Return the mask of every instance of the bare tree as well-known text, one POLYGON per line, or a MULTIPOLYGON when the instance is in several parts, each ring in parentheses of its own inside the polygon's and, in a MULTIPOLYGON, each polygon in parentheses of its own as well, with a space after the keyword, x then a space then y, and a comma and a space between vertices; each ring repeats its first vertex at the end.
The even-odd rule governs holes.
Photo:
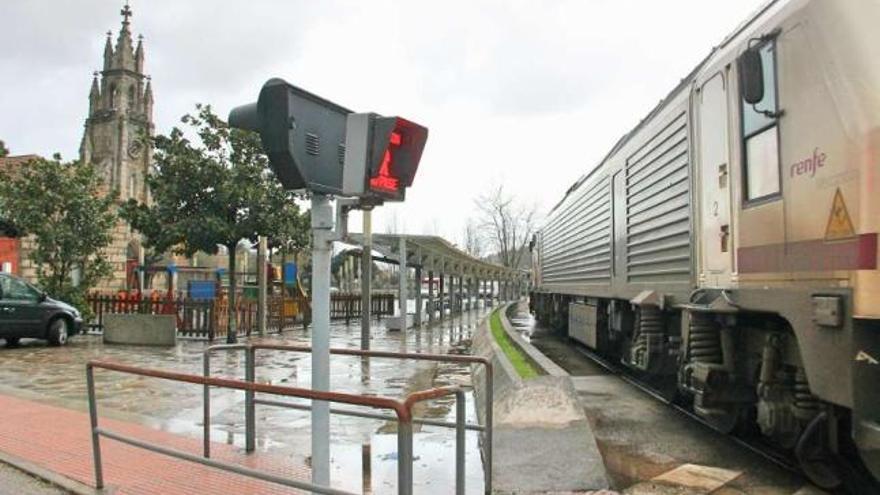
POLYGON ((476 258, 480 258, 483 254, 483 240, 480 234, 480 228, 477 222, 472 218, 467 221, 463 234, 463 248, 468 254, 476 258))
POLYGON ((500 184, 491 188, 488 193, 479 197, 476 201, 476 206, 482 214, 479 226, 482 232, 487 238, 488 243, 495 251, 500 263, 504 266, 512 268, 520 267, 529 241, 535 229, 537 218, 537 205, 525 205, 517 202, 515 198, 504 190, 504 186, 500 184))

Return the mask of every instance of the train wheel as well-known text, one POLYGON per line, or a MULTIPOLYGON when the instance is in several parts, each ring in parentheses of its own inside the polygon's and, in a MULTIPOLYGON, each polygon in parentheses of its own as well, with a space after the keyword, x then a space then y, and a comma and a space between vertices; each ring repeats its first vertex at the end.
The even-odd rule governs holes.
POLYGON ((744 407, 738 404, 730 404, 723 407, 704 408, 695 406, 694 410, 702 419, 714 429, 725 434, 729 434, 735 431, 740 424, 740 420, 743 416, 745 411, 744 407))
POLYGON ((806 428, 798 441, 795 451, 796 456, 803 471, 811 481, 821 488, 829 490, 839 487, 842 482, 837 458, 831 451, 828 444, 828 416, 826 412, 822 412, 815 417, 806 428))

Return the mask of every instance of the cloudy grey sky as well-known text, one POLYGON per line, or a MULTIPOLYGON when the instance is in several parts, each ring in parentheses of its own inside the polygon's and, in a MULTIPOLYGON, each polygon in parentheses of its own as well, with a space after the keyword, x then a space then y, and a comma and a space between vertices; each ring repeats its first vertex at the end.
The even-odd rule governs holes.
MULTIPOLYGON (((476 215, 472 200, 493 184, 501 183, 518 197, 547 211, 579 176, 590 170, 624 132, 633 126, 730 31, 765 0, 433 0, 294 1, 288 0, 132 0, 133 32, 145 35, 146 72, 154 78, 157 131, 166 132, 197 102, 212 103, 222 116, 233 106, 255 100, 261 83, 275 75, 352 109, 404 116, 430 127, 430 136, 415 184, 405 204, 382 207, 374 217, 374 230, 382 233, 391 223, 410 233, 438 234, 458 242, 467 219, 476 215)), ((100 69, 105 31, 119 32, 121 0, 1 0, 0 11, 0 136, 15 153, 61 154, 70 159, 78 153, 92 71, 100 69)), ((352 219, 352 231, 360 230, 358 217, 352 219)))

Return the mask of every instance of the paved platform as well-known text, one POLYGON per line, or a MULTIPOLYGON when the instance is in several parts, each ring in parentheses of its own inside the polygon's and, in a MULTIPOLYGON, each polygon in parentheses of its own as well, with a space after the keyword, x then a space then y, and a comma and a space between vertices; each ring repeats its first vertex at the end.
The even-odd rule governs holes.
MULTIPOLYGON (((100 336, 76 336, 65 348, 51 347, 42 341, 24 340, 15 348, 0 347, 4 379, 0 386, 0 395, 79 412, 76 429, 81 435, 82 446, 76 450, 88 461, 84 480, 93 485, 85 392, 85 363, 91 359, 116 361, 136 366, 194 374, 202 374, 202 358, 207 342, 185 340, 170 348, 102 344, 100 336)), ((169 434, 171 439, 189 439, 190 451, 199 454, 202 430, 202 387, 109 372, 95 374, 101 417, 143 427, 145 432, 169 434)), ((365 485, 377 493, 392 493, 396 488, 396 439, 393 426, 387 422, 335 415, 331 417, 331 477, 334 488, 359 493, 365 485)), ((397 397, 425 388, 470 383, 470 368, 463 364, 439 365, 424 362, 377 359, 366 362, 356 357, 336 356, 331 362, 331 385, 337 391, 397 397)), ((383 320, 374 322, 370 347, 376 350, 435 353, 467 353, 474 330, 488 312, 481 310, 450 318, 429 327, 402 332, 386 331, 383 320)), ((309 413, 285 408, 262 406, 257 408, 256 443, 260 458, 280 459, 285 477, 296 467, 307 465, 310 452, 309 413)), ((454 479, 454 431, 435 427, 417 428, 414 437, 415 455, 421 460, 414 465, 415 492, 421 495, 446 495, 454 479)), ((212 439, 234 454, 244 447, 244 393, 216 388, 212 392, 212 439)), ((311 384, 311 359, 305 353, 259 352, 258 357, 257 382, 308 388, 311 384)), ((469 431, 466 436, 466 475, 468 495, 475 495, 483 492, 483 470, 479 458, 478 433, 469 431)), ((216 353, 212 362, 215 376, 238 378, 244 377, 244 359, 241 353, 216 353)), ((349 326, 335 321, 331 328, 332 347, 356 347, 360 340, 359 321, 349 326)), ((310 333, 298 328, 294 331, 247 339, 253 343, 309 344, 310 333)), ((423 414, 434 419, 453 420, 455 412, 454 399, 444 398, 425 406, 423 414)), ((10 439, 10 424, 0 424, 6 443, 27 438, 36 427, 29 427, 10 439)), ((103 438, 106 447, 128 449, 136 456, 156 456, 103 438)), ((476 420, 473 394, 467 394, 469 422, 476 420)), ((4 444, 0 441, 0 463, 4 461, 4 444)), ((46 477, 26 465, 22 470, 46 477)), ((168 458, 174 467, 186 462, 168 458)), ((105 463, 113 461, 113 454, 105 454, 105 463)), ((111 470, 106 480, 114 484, 111 470)), ((204 493, 201 488, 189 493, 204 493)))
MULTIPOLYGON (((0 394, 0 409, 3 413, 3 419, 0 423, 0 452, 89 487, 94 487, 94 477, 89 422, 87 413, 0 394)), ((120 494, 281 494, 304 493, 290 488, 199 465, 128 446, 106 438, 101 438, 106 492, 120 494)), ((262 453, 246 455, 237 447, 215 442, 212 446, 212 458, 295 479, 308 480, 310 475, 307 467, 294 464, 277 455, 262 453)), ((201 440, 160 431, 136 424, 112 419, 100 418, 98 424, 116 432, 198 455, 201 451, 201 440)))

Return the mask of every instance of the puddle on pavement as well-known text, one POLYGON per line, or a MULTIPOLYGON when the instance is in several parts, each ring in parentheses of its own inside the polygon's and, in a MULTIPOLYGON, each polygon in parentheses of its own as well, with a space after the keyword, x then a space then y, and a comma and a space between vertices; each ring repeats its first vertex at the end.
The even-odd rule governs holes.
MULTIPOLYGON (((98 336, 78 336, 66 347, 54 348, 37 341, 24 340, 18 349, 0 348, 3 376, 2 386, 26 390, 65 405, 85 402, 85 363, 91 359, 111 360, 142 367, 197 374, 202 373, 202 354, 207 342, 183 341, 173 349, 130 346, 104 346, 98 336)), ((96 379, 99 410, 123 413, 132 420, 177 434, 202 438, 202 387, 97 370, 96 379)), ((333 415, 330 422, 333 487, 359 492, 368 485, 374 494, 395 491, 397 476, 395 426, 386 421, 333 415)), ((331 363, 331 386, 334 391, 400 397, 412 391, 438 386, 470 384, 470 371, 467 365, 338 356, 333 356, 331 363)), ((487 312, 481 309, 478 314, 450 319, 429 329, 411 330, 405 333, 386 331, 381 322, 374 322, 371 344, 373 350, 436 353, 468 353, 475 326, 487 312)), ((282 456, 295 465, 307 463, 310 447, 310 412, 260 405, 256 406, 257 451, 282 456)), ((455 432, 451 429, 416 426, 414 436, 414 480, 416 493, 448 494, 454 485, 455 432)), ((212 440, 244 448, 244 392, 215 389, 211 392, 212 440)), ((311 360, 307 354, 258 351, 256 378, 258 382, 310 388, 311 360)), ((483 493, 483 474, 477 432, 466 433, 466 473, 467 493, 483 493)), ((246 369, 243 352, 218 352, 211 357, 214 376, 242 378, 246 369)), ((454 421, 455 400, 453 395, 418 407, 417 416, 454 421)), ((331 330, 331 347, 357 347, 360 339, 360 325, 335 323, 331 330)), ((278 342, 288 344, 309 344, 310 332, 299 327, 289 332, 249 340, 253 342, 278 342)), ((472 393, 467 394, 468 421, 476 422, 474 398, 472 393)), ((270 399, 297 401, 288 398, 266 397, 270 399)))

